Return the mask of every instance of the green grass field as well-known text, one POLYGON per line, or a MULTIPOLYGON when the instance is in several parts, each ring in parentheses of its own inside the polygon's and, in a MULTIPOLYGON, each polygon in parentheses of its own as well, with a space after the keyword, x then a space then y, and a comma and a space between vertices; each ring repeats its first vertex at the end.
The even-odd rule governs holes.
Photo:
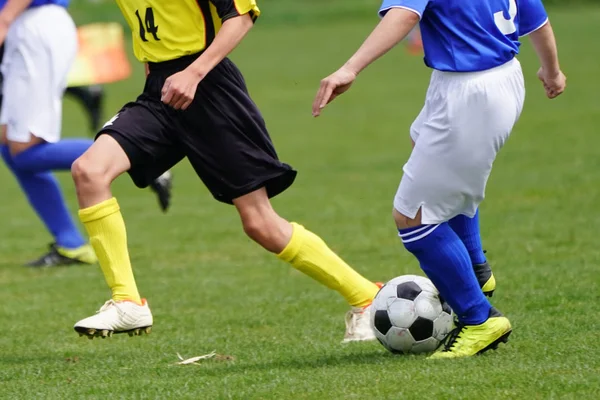
MULTIPOLYGON (((142 294, 148 298, 156 319, 153 334, 139 338, 120 337, 91 341, 78 337, 72 329, 74 322, 93 313, 110 296, 98 267, 76 267, 42 270, 24 269, 20 264, 40 254, 51 239, 28 206, 13 177, 0 166, 1 196, 0 223, 0 398, 5 399, 441 399, 600 399, 599 289, 600 155, 598 84, 600 7, 570 11, 550 10, 570 87, 563 97, 548 102, 535 77, 538 62, 527 43, 521 57, 529 87, 525 111, 509 142, 498 158, 481 212, 484 241, 499 283, 493 303, 513 321, 514 333, 508 345, 478 358, 433 363, 422 356, 392 356, 376 343, 342 346, 344 303, 338 295, 317 285, 251 243, 243 234, 234 208, 214 202, 186 162, 176 167, 173 209, 162 216, 150 191, 136 189, 126 176, 113 185, 128 226, 130 251, 142 294), (227 356, 188 366, 175 365, 177 352, 188 358, 214 351, 227 356)), ((270 1, 264 5, 265 23, 257 26, 233 57, 245 74, 253 97, 262 109, 281 157, 300 171, 296 185, 273 202, 281 214, 318 232, 348 261, 372 280, 387 280, 399 275, 422 272, 397 239, 391 218, 392 200, 410 149, 408 130, 422 103, 430 74, 419 57, 409 57, 401 46, 364 73, 350 93, 340 99, 317 120, 311 118, 310 107, 320 79, 340 65, 351 54, 377 21, 375 13, 359 15, 372 2, 354 1, 345 16, 323 26, 311 22, 309 10, 288 24, 285 19, 296 14, 273 4, 276 17, 268 17, 270 1)), ((142 68, 136 65, 134 78, 107 87, 106 119, 139 93, 143 85, 142 68)), ((78 105, 67 98, 64 119, 65 136, 88 135, 86 120, 78 105)), ((75 2, 73 13, 79 22, 115 15, 110 5, 93 6, 99 13, 87 16, 81 2, 75 2)), ((59 175, 71 207, 76 212, 74 188, 68 173, 59 175)))

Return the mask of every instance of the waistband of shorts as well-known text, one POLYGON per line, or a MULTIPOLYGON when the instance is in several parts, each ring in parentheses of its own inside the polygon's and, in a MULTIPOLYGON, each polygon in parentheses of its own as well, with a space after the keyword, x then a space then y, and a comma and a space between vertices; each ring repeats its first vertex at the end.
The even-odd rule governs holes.
POLYGON ((198 53, 182 56, 178 58, 161 62, 149 62, 148 64, 150 72, 161 72, 180 71, 186 68, 196 60, 203 52, 198 52, 198 53))
POLYGON ((505 63, 495 67, 486 70, 470 72, 454 72, 435 70, 433 72, 433 76, 442 77, 451 77, 454 79, 460 78, 467 79, 471 79, 488 75, 489 74, 495 74, 501 71, 505 71, 512 70, 519 67, 520 63, 516 57, 515 57, 505 63))

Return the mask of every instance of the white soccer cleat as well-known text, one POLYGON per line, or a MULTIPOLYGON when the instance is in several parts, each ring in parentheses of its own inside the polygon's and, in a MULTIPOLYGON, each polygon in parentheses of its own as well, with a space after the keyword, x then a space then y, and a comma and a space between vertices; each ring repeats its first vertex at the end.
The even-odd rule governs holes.
POLYGON ((91 339, 98 337, 104 338, 112 336, 113 333, 127 333, 131 336, 138 335, 142 333, 150 333, 153 322, 153 318, 151 312, 145 299, 142 299, 142 306, 130 301, 117 301, 110 300, 105 303, 95 315, 84 319, 78 322, 74 325, 74 329, 78 332, 80 336, 86 336, 91 339))
POLYGON ((362 308, 358 307, 354 307, 349 311, 347 313, 345 318, 346 330, 342 343, 347 343, 357 341, 369 341, 376 340, 376 337, 371 326, 370 319, 372 305, 367 306, 362 308))

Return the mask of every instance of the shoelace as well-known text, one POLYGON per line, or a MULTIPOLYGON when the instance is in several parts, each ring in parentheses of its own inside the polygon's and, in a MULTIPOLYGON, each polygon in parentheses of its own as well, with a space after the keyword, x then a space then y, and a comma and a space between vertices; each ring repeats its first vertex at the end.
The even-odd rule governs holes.
POLYGON ((352 311, 349 311, 346 315, 345 322, 346 326, 346 330, 348 334, 353 335, 354 333, 354 328, 355 324, 354 321, 357 317, 356 318, 356 313, 352 311))
POLYGON ((96 312, 99 313, 100 313, 109 309, 113 306, 117 308, 118 309, 119 307, 113 299, 106 301, 102 307, 96 312))
POLYGON ((352 310, 347 312, 345 321, 346 325, 347 333, 351 335, 355 334, 355 328, 357 324, 357 320, 363 317, 366 307, 365 308, 358 310, 352 310))
POLYGON ((457 322, 456 321, 456 326, 449 334, 445 340, 443 346, 444 344, 444 352, 448 352, 451 351, 454 346, 459 338, 465 327, 466 326, 457 322))

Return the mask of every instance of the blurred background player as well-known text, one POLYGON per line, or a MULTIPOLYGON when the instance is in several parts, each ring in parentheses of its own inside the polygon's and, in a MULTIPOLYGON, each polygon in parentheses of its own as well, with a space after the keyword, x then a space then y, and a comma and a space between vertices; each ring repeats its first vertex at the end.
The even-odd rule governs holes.
MULTIPOLYGON (((87 116, 89 127, 89 131, 95 135, 101 127, 101 125, 104 121, 104 87, 100 84, 91 83, 88 85, 72 85, 69 81, 64 95, 70 96, 78 102, 83 108, 87 116)), ((172 173, 168 171, 162 175, 150 184, 150 188, 157 196, 161 210, 165 213, 170 206, 172 182, 172 173)), ((2 103, 2 90, 3 76, 0 70, 0 110, 2 103)), ((0 45, 0 64, 1 64, 4 52, 4 45, 0 45)), ((102 67, 107 68, 108 64, 104 63, 102 67)), ((100 36, 103 32, 98 31, 100 36)))
POLYGON ((97 260, 92 247, 88 245, 70 215, 57 180, 51 172, 55 170, 70 170, 72 162, 90 147, 92 141, 88 139, 60 139, 62 108, 62 96, 66 87, 67 77, 77 51, 77 36, 75 26, 65 8, 68 4, 68 0, 0 0, 0 44, 4 43, 4 54, 2 62, 3 86, 3 102, 0 120, 2 127, 2 141, 0 153, 5 163, 15 176, 32 206, 55 240, 47 254, 26 265, 33 266, 45 266, 77 263, 94 264, 97 260))
MULTIPOLYGON (((17 180, 32 206, 54 239, 48 252, 41 257, 26 264, 33 267, 96 263, 96 257, 92 248, 86 242, 70 215, 58 183, 51 171, 56 170, 70 170, 72 163, 94 142, 89 139, 60 139, 62 100, 69 72, 77 51, 77 35, 73 22, 66 10, 69 0, 0 0, 0 44, 2 48, 3 103, 0 118, 2 129, 0 141, 0 155, 17 180)), ((168 204, 170 181, 159 183, 164 190, 158 195, 164 210, 168 204)))
POLYGON ((135 102, 128 103, 100 133, 92 147, 74 163, 72 170, 80 206, 79 216, 87 229, 112 296, 96 314, 74 324, 75 331, 92 338, 127 332, 135 334, 151 328, 153 319, 147 302, 140 297, 129 258, 125 225, 117 201, 111 194, 110 183, 127 171, 137 186, 144 187, 153 178, 185 158, 189 160, 196 172, 217 200, 236 207, 246 234, 264 248, 300 271, 342 295, 352 308, 347 314, 344 341, 374 340, 375 336, 370 326, 370 305, 378 289, 377 285, 361 276, 336 255, 318 236, 298 224, 288 222, 275 212, 269 199, 286 190, 294 181, 297 172, 279 160, 260 112, 248 94, 243 76, 227 56, 243 39, 260 13, 254 0, 223 0, 208 2, 185 0, 152 3, 150 8, 145 0, 117 0, 119 5, 132 30, 135 54, 139 61, 150 64, 144 92, 135 102))
POLYGON ((360 48, 338 71, 323 80, 313 104, 313 115, 317 117, 328 103, 349 89, 359 73, 401 41, 420 22, 425 50, 425 62, 433 71, 424 107, 410 129, 414 147, 405 168, 394 202, 394 218, 404 246, 418 259, 421 267, 456 314, 458 320, 456 329, 450 334, 442 349, 432 355, 433 359, 471 356, 497 347, 498 343, 506 341, 512 330, 509 320, 489 304, 482 291, 492 291, 495 282, 489 285, 485 277, 476 275, 473 265, 485 262, 481 244, 477 209, 484 197, 486 184, 495 158, 507 139, 522 110, 525 96, 525 89, 521 65, 515 57, 519 49, 519 37, 529 35, 542 66, 538 74, 550 99, 560 95, 565 87, 565 78, 560 69, 554 35, 541 0, 488 0, 476 2, 453 0, 438 2, 427 0, 384 0, 380 12, 382 20, 360 48))
POLYGON ((86 112, 88 119, 90 131, 96 133, 101 127, 103 120, 103 115, 104 89, 102 85, 91 85, 89 86, 68 86, 66 90, 65 94, 74 98, 82 105, 86 112))

